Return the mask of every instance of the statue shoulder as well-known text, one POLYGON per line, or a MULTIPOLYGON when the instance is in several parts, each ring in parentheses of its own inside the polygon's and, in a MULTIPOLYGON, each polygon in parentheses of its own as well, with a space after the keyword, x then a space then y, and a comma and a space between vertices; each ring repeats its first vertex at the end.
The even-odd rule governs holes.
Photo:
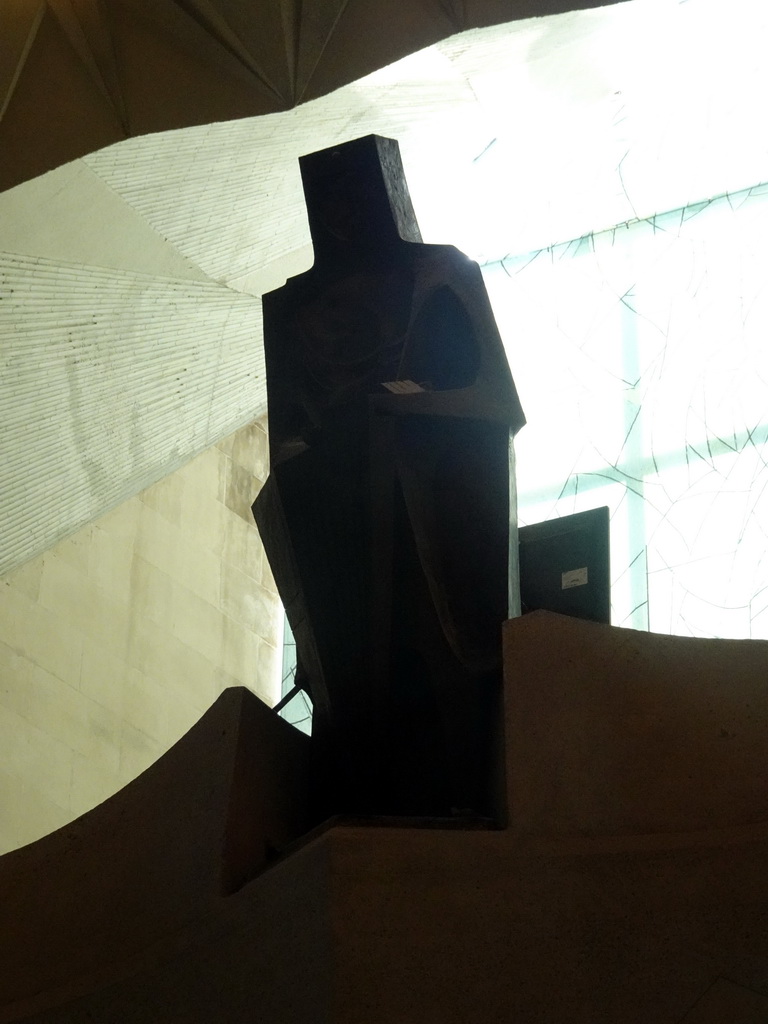
POLYGON ((405 242, 412 254, 411 258, 416 264, 431 265, 441 265, 453 267, 459 272, 480 272, 478 264, 454 245, 446 244, 416 243, 405 242))
POLYGON ((447 286, 464 295, 480 292, 485 293, 485 287, 479 264, 453 245, 408 243, 411 248, 410 263, 418 291, 418 283, 422 283, 422 288, 447 286))

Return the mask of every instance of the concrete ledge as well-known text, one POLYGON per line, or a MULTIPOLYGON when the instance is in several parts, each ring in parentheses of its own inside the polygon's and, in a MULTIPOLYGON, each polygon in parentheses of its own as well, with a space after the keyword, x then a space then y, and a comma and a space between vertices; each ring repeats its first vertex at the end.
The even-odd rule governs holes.
POLYGON ((504 624, 504 641, 508 793, 511 826, 520 831, 546 835, 680 832, 768 821, 768 641, 695 639, 646 633, 588 622, 546 612, 537 612, 504 624))
POLYGON ((713 845, 677 837, 640 851, 611 847, 615 840, 528 841, 508 832, 338 827, 327 831, 228 898, 120 980, 39 1014, 4 1018, 36 1024, 79 1024, 85 1020, 120 1024, 213 1024, 363 1024, 474 1024, 482 1021, 566 1024, 763 1024, 768 1017, 768 829, 756 829, 713 845))
POLYGON ((190 733, 149 771, 102 806, 53 835, 0 859, 0 1022, 146 1024, 254 1024, 468 1024, 481 1021, 576 1024, 761 1024, 768 1019, 768 818, 765 788, 768 710, 763 692, 768 644, 659 637, 538 613, 505 625, 507 760, 512 819, 507 830, 333 824, 278 856, 306 828, 307 744, 246 691, 228 690, 190 733))
POLYGON ((262 870, 272 855, 306 829, 304 796, 307 788, 307 740, 243 687, 226 690, 200 721, 152 767, 106 802, 47 837, 0 858, 0 1022, 21 1019, 38 1007, 51 1005, 114 980, 173 947, 179 933, 220 907, 224 898, 262 870))

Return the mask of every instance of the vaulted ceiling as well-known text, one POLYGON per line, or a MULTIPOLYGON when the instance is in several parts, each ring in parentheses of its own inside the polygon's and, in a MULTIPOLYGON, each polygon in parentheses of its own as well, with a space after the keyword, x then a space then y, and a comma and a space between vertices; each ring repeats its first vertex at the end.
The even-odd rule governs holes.
POLYGON ((768 83, 766 18, 751 0, 732 0, 727 20, 716 0, 643 0, 548 15, 574 3, 512 3, 505 0, 351 0, 346 2, 197 0, 1 0, 0 10, 0 217, 0 494, 0 574, 39 552, 265 411, 260 295, 312 264, 297 165, 298 155, 371 132, 397 137, 425 240, 455 243, 477 259, 530 249, 768 179, 768 152, 759 114, 768 83))
POLYGON ((474 96, 462 71, 438 56, 438 79, 420 73, 403 90, 391 79, 361 93, 345 83, 465 29, 591 4, 582 0, 240 0, 4 0, 0 5, 0 190, 0 396, 5 418, 0 440, 0 486, 5 502, 0 528, 0 573, 6 572, 182 464, 201 450, 265 410, 260 294, 310 262, 295 164, 298 154, 374 130, 407 135, 421 122, 428 137, 460 110, 466 120, 474 96))
POLYGON ((0 7, 0 176, 0 190, 119 140, 154 132, 282 111, 330 92, 408 54, 463 30, 596 5, 591 0, 296 0, 4 0, 0 7))

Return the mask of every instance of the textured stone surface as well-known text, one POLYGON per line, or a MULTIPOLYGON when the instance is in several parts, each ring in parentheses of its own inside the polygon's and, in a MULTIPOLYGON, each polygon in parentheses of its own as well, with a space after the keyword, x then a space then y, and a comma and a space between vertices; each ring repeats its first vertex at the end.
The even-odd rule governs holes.
POLYGON ((539 612, 504 624, 510 816, 515 829, 538 834, 603 834, 684 831, 768 821, 768 641, 714 640, 644 633, 539 612))

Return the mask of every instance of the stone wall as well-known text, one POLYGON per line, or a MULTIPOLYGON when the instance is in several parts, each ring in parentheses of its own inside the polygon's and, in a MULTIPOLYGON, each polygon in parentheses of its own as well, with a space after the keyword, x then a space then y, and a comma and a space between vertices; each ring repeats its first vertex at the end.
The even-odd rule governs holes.
MULTIPOLYGON (((0 439, 0 492, 3 496, 3 517, 0 532, 0 574, 9 573, 142 489, 153 485, 265 410, 260 300, 210 280, 167 276, 0 252, 0 334, 3 351, 3 371, 0 375, 0 406, 3 410, 3 430, 0 439)), ((104 223, 120 237, 121 225, 105 213, 104 223)), ((0 250, 6 244, 0 211, 0 250)))
POLYGON ((0 853, 28 843, 92 808, 144 770, 194 723, 227 685, 245 685, 272 704, 278 694, 282 611, 249 508, 269 469, 265 421, 257 421, 204 452, 190 463, 2 579, 0 589, 0 853))

